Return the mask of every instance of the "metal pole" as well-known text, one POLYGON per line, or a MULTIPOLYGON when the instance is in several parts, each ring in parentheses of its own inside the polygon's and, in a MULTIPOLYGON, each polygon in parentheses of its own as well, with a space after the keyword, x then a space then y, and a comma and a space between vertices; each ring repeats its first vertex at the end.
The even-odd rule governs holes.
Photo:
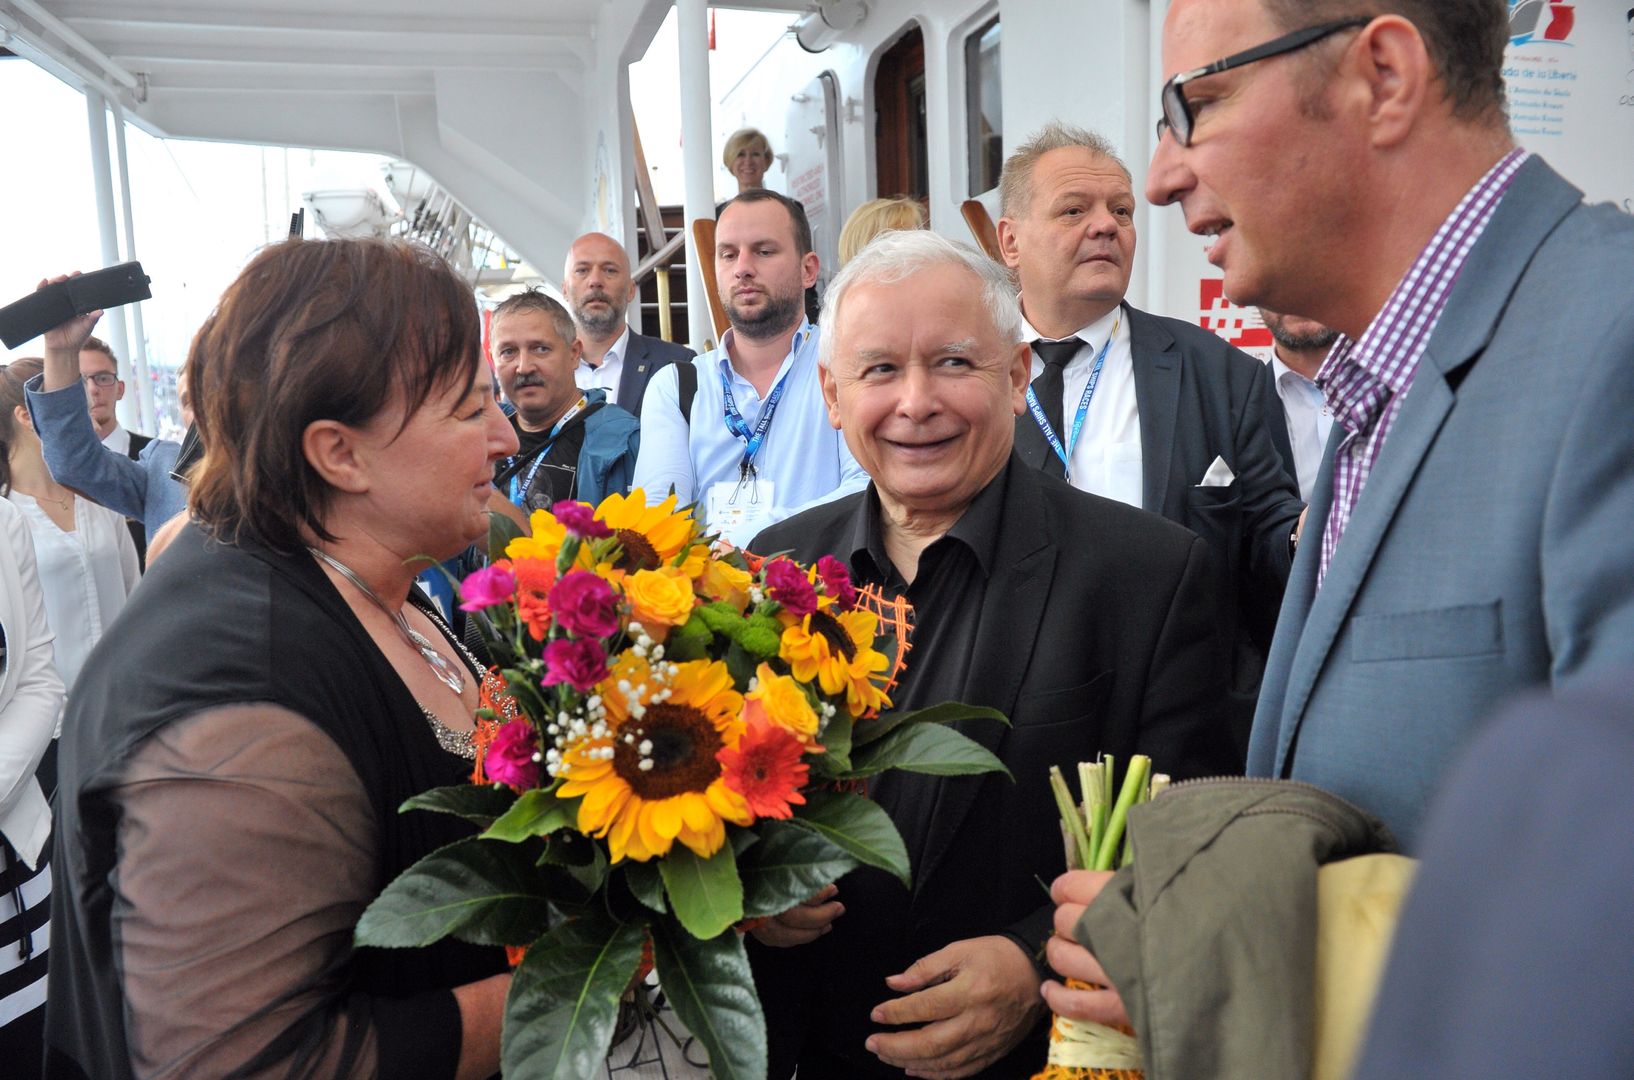
MULTIPOLYGON (((146 433, 157 434, 156 414, 153 399, 153 390, 145 348, 145 331, 143 322, 142 305, 139 301, 128 306, 132 332, 131 351, 128 359, 136 393, 133 401, 130 396, 120 403, 122 419, 126 426, 146 433)), ((119 182, 124 225, 126 261, 137 259, 134 231, 125 122, 121 106, 114 102, 111 107, 115 122, 115 133, 119 164, 119 182)))
MULTIPOLYGON (((107 101, 100 93, 87 90, 86 95, 87 113, 93 171, 93 186, 96 199, 103 266, 113 266, 120 262, 117 235, 117 221, 114 208, 111 161, 106 119, 107 101)), ((117 356, 130 357, 123 308, 107 312, 99 326, 117 356)))
MULTIPOLYGON (((684 162, 686 235, 693 236, 693 221, 714 217, 711 103, 709 80, 708 17, 707 0, 676 0, 684 162)), ((689 337, 696 348, 713 338, 713 323, 704 284, 704 274, 713 274, 713 252, 699 252, 692 249, 687 260, 689 337)))

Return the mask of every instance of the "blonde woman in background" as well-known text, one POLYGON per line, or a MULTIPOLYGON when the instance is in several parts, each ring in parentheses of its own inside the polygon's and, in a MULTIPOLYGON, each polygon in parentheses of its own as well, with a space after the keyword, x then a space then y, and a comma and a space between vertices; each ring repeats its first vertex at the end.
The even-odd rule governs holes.
POLYGON ((844 266, 873 239, 884 232, 924 229, 928 227, 927 213, 917 199, 907 196, 873 199, 860 205, 847 219, 838 238, 839 265, 844 266))
POLYGON ((738 192, 765 187, 764 178, 773 161, 773 154, 767 137, 755 128, 741 128, 728 138, 723 151, 722 159, 725 167, 738 183, 738 192))

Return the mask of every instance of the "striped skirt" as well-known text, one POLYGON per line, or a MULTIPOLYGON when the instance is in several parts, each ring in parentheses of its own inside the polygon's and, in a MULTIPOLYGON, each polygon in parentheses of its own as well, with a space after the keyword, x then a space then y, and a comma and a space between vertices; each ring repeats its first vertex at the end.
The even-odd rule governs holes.
POLYGON ((31 871, 5 839, 0 836, 0 1061, 23 1065, 17 1076, 34 1075, 42 1060, 44 1007, 46 996, 51 874, 48 863, 50 846, 42 850, 38 868, 31 871))

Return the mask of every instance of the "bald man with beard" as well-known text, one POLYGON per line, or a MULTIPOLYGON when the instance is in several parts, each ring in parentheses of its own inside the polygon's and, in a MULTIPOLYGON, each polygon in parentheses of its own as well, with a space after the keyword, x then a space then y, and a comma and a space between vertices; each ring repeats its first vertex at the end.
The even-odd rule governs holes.
POLYGON ((652 374, 667 364, 690 360, 696 354, 686 346, 636 333, 625 321, 626 312, 637 291, 625 249, 606 234, 591 232, 578 237, 571 246, 565 263, 562 289, 584 350, 574 373, 579 389, 605 389, 620 407, 639 417, 645 390, 652 374))

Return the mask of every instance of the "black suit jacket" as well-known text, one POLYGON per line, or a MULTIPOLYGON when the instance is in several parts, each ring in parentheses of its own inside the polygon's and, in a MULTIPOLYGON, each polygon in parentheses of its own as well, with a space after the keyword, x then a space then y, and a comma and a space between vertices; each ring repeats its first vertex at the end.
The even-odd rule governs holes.
MULTIPOLYGON (((953 941, 1007 932, 1036 954, 1049 934, 1053 908, 1040 888, 1065 869, 1058 815, 1047 780, 1050 765, 1069 767, 1107 750, 1126 763, 1131 752, 1148 753, 1159 770, 1186 777, 1241 767, 1216 716, 1225 687, 1224 646, 1209 612, 1216 570, 1201 540, 1169 522, 1118 503, 1082 493, 1011 458, 996 562, 982 601, 973 657, 959 700, 1004 711, 1012 727, 977 721, 961 728, 1000 756, 1013 776, 938 778, 926 836, 905 836, 912 864, 913 892, 880 871, 855 871, 839 884, 847 912, 817 943, 791 949, 751 948, 773 1042, 773 1075, 786 1075, 810 1021, 833 1023, 827 1040, 849 1048, 846 1071, 870 1075, 884 1068, 863 1049, 870 1008, 890 996, 881 979, 953 941)), ((875 498, 873 487, 789 518, 760 534, 751 546, 760 553, 790 550, 803 562, 831 553, 845 561, 853 551, 864 500, 875 498)), ((985 1076, 1027 1076, 1043 1064, 1043 1028, 985 1076)), ((802 1079, 827 1074, 807 1060, 802 1079)))
MULTIPOLYGON (((1232 725, 1238 745, 1245 752, 1257 692, 1291 562, 1289 539, 1302 509, 1291 461, 1285 461, 1277 447, 1289 445, 1285 416, 1266 366, 1197 325, 1136 310, 1126 304, 1140 426, 1143 474, 1143 507, 1195 531, 1207 544, 1221 576, 1216 608, 1222 631, 1232 643, 1232 725), (1230 467, 1235 480, 1227 487, 1198 487, 1217 455, 1230 467)), ((1029 412, 1017 419, 1016 450, 1027 464, 1041 468, 1053 453, 1029 412)))
MULTIPOLYGON (((146 531, 141 521, 134 519, 127 519, 127 527, 137 551, 139 562, 139 567, 145 570, 146 531)), ((142 449, 152 441, 152 437, 131 431, 127 455, 130 460, 137 461, 142 449)))
POLYGON ((639 418, 646 387, 653 374, 667 364, 692 360, 695 355, 694 351, 686 346, 639 334, 631 330, 616 397, 616 404, 639 418))

